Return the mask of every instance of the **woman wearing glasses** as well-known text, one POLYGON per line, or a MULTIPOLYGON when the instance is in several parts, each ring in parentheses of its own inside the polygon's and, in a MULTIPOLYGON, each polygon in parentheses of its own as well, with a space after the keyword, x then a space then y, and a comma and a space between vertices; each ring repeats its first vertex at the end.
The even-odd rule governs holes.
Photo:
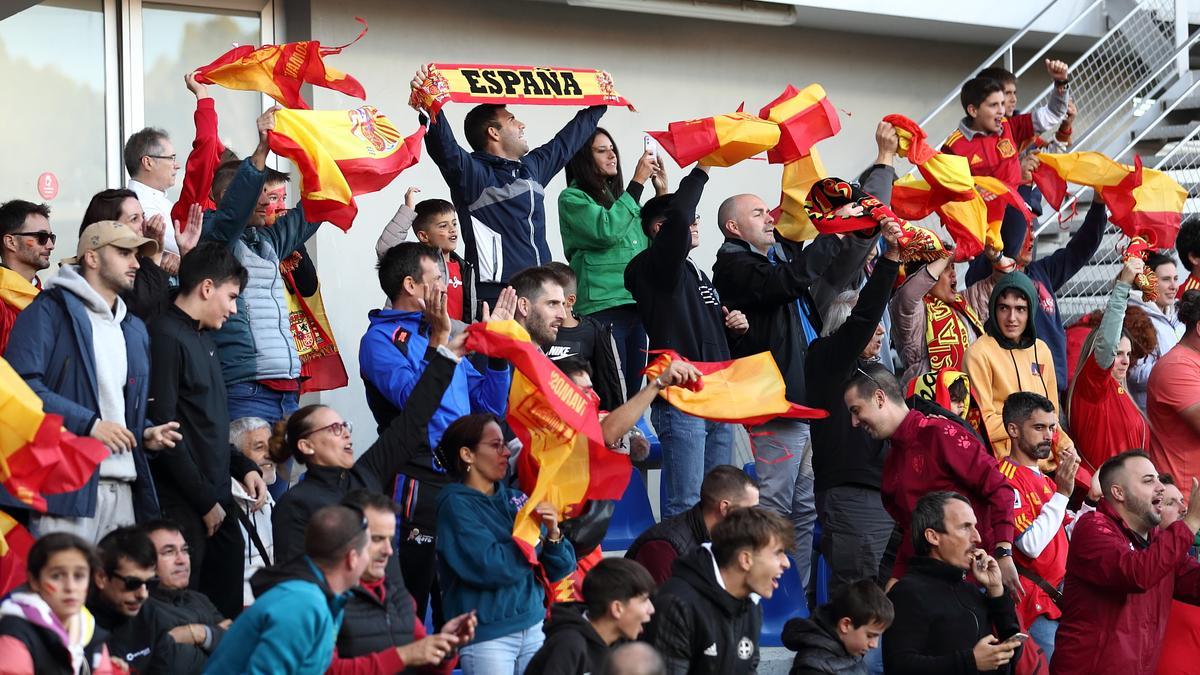
MULTIPOLYGON (((437 449, 438 457, 455 482, 441 489, 437 502, 437 551, 444 612, 450 617, 477 609, 478 624, 474 642, 460 649, 460 665, 465 675, 520 675, 544 641, 542 622, 545 612, 545 592, 541 579, 511 535, 516 516, 527 500, 525 494, 502 483, 507 473, 509 455, 498 420, 488 413, 463 416, 448 426, 437 449)), ((547 502, 538 504, 533 514, 543 523, 542 539, 536 553, 546 580, 554 584, 576 569, 574 549, 562 536, 555 507, 547 502)))
POLYGON ((303 553, 305 528, 312 514, 323 506, 340 503, 348 492, 361 488, 387 494, 397 473, 413 474, 422 466, 432 473, 432 461, 418 462, 412 460, 432 458, 427 428, 454 374, 456 364, 463 354, 464 333, 445 345, 428 349, 425 356, 428 365, 416 384, 405 408, 369 449, 356 460, 352 440, 352 426, 333 408, 323 405, 309 405, 298 410, 287 420, 283 449, 286 455, 307 468, 302 480, 283 495, 277 503, 272 518, 275 560, 277 565, 303 553))
POLYGON ((15 591, 0 604, 0 663, 5 673, 20 674, 109 674, 114 672, 104 640, 106 633, 97 627, 95 620, 84 604, 92 576, 98 566, 93 548, 80 537, 67 533, 51 533, 40 538, 29 551, 27 562, 28 585, 15 591))

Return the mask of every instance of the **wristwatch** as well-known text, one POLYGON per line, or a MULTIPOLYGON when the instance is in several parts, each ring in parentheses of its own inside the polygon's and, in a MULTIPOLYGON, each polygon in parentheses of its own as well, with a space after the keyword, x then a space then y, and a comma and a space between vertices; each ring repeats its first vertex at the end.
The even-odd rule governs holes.
POLYGON ((1069 88, 1070 82, 1070 78, 1063 80, 1055 80, 1054 83, 1056 87, 1060 87, 1064 89, 1069 88))
POLYGON ((998 546, 994 548, 993 557, 997 559, 1008 557, 1012 557, 1012 549, 1007 547, 998 546))

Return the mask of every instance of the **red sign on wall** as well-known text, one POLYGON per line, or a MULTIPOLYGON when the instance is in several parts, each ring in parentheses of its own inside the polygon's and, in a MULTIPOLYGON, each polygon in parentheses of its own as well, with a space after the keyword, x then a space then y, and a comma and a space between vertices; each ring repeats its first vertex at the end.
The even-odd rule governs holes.
POLYGON ((44 172, 37 178, 37 188, 38 192, 42 198, 48 201, 53 199, 57 196, 59 189, 58 179, 53 172, 44 172))

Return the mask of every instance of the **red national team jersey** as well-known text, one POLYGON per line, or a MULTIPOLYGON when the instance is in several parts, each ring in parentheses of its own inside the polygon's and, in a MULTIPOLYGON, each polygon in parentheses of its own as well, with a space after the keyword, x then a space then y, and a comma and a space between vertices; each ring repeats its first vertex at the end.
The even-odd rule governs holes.
MULTIPOLYGON (((1018 537, 1030 527, 1041 512, 1044 504, 1055 494, 1057 486, 1051 478, 1037 471, 1017 464, 1009 456, 999 462, 999 470, 1009 482, 1015 491, 1014 508, 1014 526, 1018 537)), ((1068 547, 1065 525, 1069 520, 1069 515, 1051 541, 1036 559, 1030 559, 1014 546, 1013 555, 1018 566, 1030 569, 1056 588, 1061 584, 1065 576, 1068 547)), ((1038 616, 1043 615, 1050 619, 1058 619, 1062 614, 1048 594, 1023 575, 1020 580, 1025 594, 1016 608, 1023 627, 1028 628, 1038 616)))
POLYGON ((1177 300, 1181 300, 1186 291, 1195 289, 1200 291, 1200 279, 1190 273, 1177 288, 1177 300))
POLYGON ((447 260, 447 314, 451 317, 459 320, 463 315, 463 304, 464 300, 463 283, 460 265, 455 259, 451 258, 447 260))
POLYGON ((1035 138, 1031 114, 1022 114, 1002 120, 1000 134, 976 133, 970 140, 959 130, 954 131, 944 144, 941 150, 968 158, 972 175, 996 177, 1015 191, 1021 182, 1021 169, 1018 150, 1035 138))

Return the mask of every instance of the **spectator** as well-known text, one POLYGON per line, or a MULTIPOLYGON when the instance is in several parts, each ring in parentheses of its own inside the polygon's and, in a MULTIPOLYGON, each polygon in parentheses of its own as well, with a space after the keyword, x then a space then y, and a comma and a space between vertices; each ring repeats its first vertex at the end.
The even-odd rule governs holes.
MULTIPOLYGON (((998 280, 992 291, 985 328, 987 334, 974 342, 967 350, 965 361, 969 378, 977 396, 986 433, 997 456, 1002 458, 1010 453, 1009 439, 1002 420, 1003 400, 1016 391, 1029 391, 1042 394, 1059 409, 1059 389, 1048 346, 1037 337, 1034 317, 1039 311, 1036 301, 1037 294, 1029 277, 1020 272, 1011 272, 998 280)), ((1058 454, 1064 449, 1075 445, 1061 428, 1055 444, 1055 453, 1042 465, 1045 470, 1053 470, 1058 454)))
MULTIPOLYGON (((576 274, 571 267, 559 262, 551 262, 544 266, 557 275, 564 292, 564 320, 557 333, 554 342, 545 350, 550 359, 557 362, 566 357, 580 357, 588 362, 594 390, 599 400, 600 409, 611 411, 616 409, 625 401, 626 391, 622 371, 623 362, 619 359, 617 345, 610 327, 589 316, 580 316, 574 313, 577 290, 576 274)), ((643 365, 635 378, 640 383, 643 365)))
MULTIPOLYGON (((1163 648, 1160 657, 1156 675, 1186 675, 1200 657, 1200 607, 1173 599, 1162 641, 1163 648)), ((1165 529, 1187 514, 1188 503, 1170 474, 1160 474, 1159 478, 1164 487, 1160 528, 1165 529)), ((1194 557, 1194 549, 1188 554, 1194 557)))
POLYGON ((332 660, 338 627, 342 621, 344 594, 356 585, 368 563, 368 524, 364 515, 345 506, 331 505, 315 511, 306 529, 303 555, 279 566, 262 569, 256 574, 252 583, 258 600, 237 618, 210 659, 206 673, 251 673, 284 672, 296 675, 317 675, 325 672, 332 660))
MULTIPOLYGON (((64 427, 76 435, 97 437, 112 453, 102 461, 86 486, 78 490, 48 496, 46 516, 33 515, 30 529, 36 536, 51 531, 72 531, 88 541, 96 541, 114 529, 157 516, 158 503, 145 452, 170 448, 181 438, 174 420, 152 427, 145 418, 149 378, 149 340, 142 320, 128 314, 119 293, 131 288, 137 268, 136 252, 151 253, 157 245, 115 221, 102 221, 86 227, 76 256, 65 260, 61 271, 16 319, 5 356, 44 403, 45 412, 62 415, 64 427)), ((7 506, 25 506, 4 494, 7 506)))
POLYGON ((143 525, 142 529, 152 541, 157 553, 157 568, 159 583, 151 591, 147 604, 152 608, 156 631, 165 632, 176 647, 190 646, 189 661, 193 667, 191 671, 197 673, 203 670, 205 661, 222 639, 230 622, 205 594, 189 589, 192 567, 188 546, 178 525, 168 520, 156 520, 143 525))
POLYGON ((966 350, 975 341, 984 335, 984 321, 988 315, 988 300, 999 274, 986 277, 959 291, 956 270, 951 258, 947 257, 927 264, 913 263, 906 265, 906 274, 889 305, 894 324, 895 336, 904 362, 908 365, 899 381, 904 387, 924 373, 945 370, 964 371, 966 350))
POLYGON ((532 342, 545 351, 557 340, 558 332, 566 320, 565 291, 557 274, 546 265, 525 270, 515 275, 511 281, 513 291, 517 299, 514 318, 529 334, 532 342))
POLYGON ((861 428, 854 427, 843 401, 843 383, 863 365, 879 362, 884 332, 882 321, 899 269, 900 252, 897 240, 900 227, 891 223, 883 234, 888 250, 877 260, 867 284, 858 292, 846 291, 828 308, 822 337, 810 345, 804 372, 807 383, 808 404, 829 411, 829 418, 811 421, 817 512, 821 523, 820 550, 830 568, 830 588, 864 577, 873 579, 880 575, 880 563, 895 526, 883 505, 880 490, 885 453, 883 441, 870 438, 861 428))
MULTIPOLYGON (((272 519, 275 502, 269 493, 261 504, 257 498, 246 491, 240 481, 231 478, 231 493, 234 505, 239 510, 233 512, 238 521, 242 540, 243 560, 243 606, 249 606, 255 600, 249 583, 254 573, 275 561, 272 519)), ((264 483, 270 488, 277 480, 277 468, 269 455, 269 442, 271 438, 271 427, 264 419, 251 417, 235 420, 230 423, 229 442, 257 467, 262 474, 264 483)))
POLYGON ((874 364, 857 369, 845 386, 844 400, 854 426, 863 426, 869 436, 877 440, 890 440, 890 447, 883 468, 882 495, 884 505, 903 537, 892 574, 893 579, 901 578, 917 537, 909 536, 908 526, 920 498, 930 492, 950 490, 966 495, 975 510, 985 515, 980 529, 983 544, 994 552, 1005 575, 1005 585, 1014 590, 1018 584, 1017 573, 1011 557, 1014 493, 997 469, 994 458, 986 453, 981 442, 956 423, 910 410, 904 401, 895 378, 881 366, 874 364))
POLYGON ((589 316, 607 327, 615 339, 626 388, 623 397, 632 397, 638 391, 646 361, 646 335, 632 295, 623 283, 623 272, 630 261, 648 246, 646 235, 641 229, 639 204, 647 181, 652 182, 656 197, 667 193, 665 171, 654 150, 646 149, 639 159, 630 182, 624 186, 617 145, 607 130, 598 127, 566 165, 567 189, 560 193, 558 203, 564 253, 578 280, 578 309, 582 315, 589 316))
MULTIPOLYGON (((425 244, 405 242, 391 247, 379 262, 379 283, 390 300, 390 308, 369 312, 369 326, 360 343, 359 361, 368 401, 380 432, 386 429, 411 400, 410 396, 429 363, 429 353, 447 343, 452 327, 446 306, 449 296, 438 268, 439 253, 425 244)), ((432 453, 449 423, 473 411, 504 415, 512 373, 506 361, 490 358, 482 374, 468 359, 461 359, 456 366, 451 380, 428 423, 428 445, 400 472, 405 475, 394 495, 403 508, 399 555, 406 585, 416 600, 420 617, 432 601, 435 625, 444 621, 435 570, 436 504, 438 492, 450 481, 432 453)), ((494 314, 495 319, 512 317, 510 292, 494 314)), ((380 482, 391 483, 392 474, 380 474, 380 482)))
POLYGON ((1200 476, 1196 453, 1191 450, 1200 447, 1200 290, 1195 293, 1185 293, 1179 304, 1178 317, 1185 330, 1178 344, 1159 360, 1152 372, 1148 382, 1147 413, 1151 431, 1150 454, 1157 464, 1181 481, 1200 476))
POLYGON ((60 532, 40 537, 29 551, 27 561, 27 586, 14 591, 0 603, 0 660, 6 673, 17 675, 49 674, 78 675, 85 673, 96 675, 110 675, 115 671, 104 642, 105 631, 96 629, 95 623, 84 603, 87 596, 89 580, 98 567, 94 550, 86 541, 72 534, 60 532))
MULTIPOLYGON (((472 414, 455 421, 444 434, 437 450, 442 463, 457 482, 447 485, 438 496, 436 545, 444 611, 453 616, 478 608, 478 624, 475 642, 460 649, 460 664, 465 675, 523 673, 544 640, 542 624, 546 598, 541 577, 511 536, 517 512, 525 505, 526 496, 502 483, 508 471, 509 452, 496 417, 486 414, 472 414)), ((546 581, 552 584, 568 576, 577 565, 573 548, 565 542, 557 523, 559 515, 549 501, 538 504, 532 514, 545 525, 537 556, 546 581)))
POLYGON ((955 492, 934 491, 920 498, 913 511, 910 538, 915 554, 908 574, 888 593, 895 609, 895 620, 885 634, 883 642, 884 668, 889 675, 932 675, 958 673, 1007 671, 1004 666, 1014 659, 1021 642, 1013 637, 1019 628, 1012 598, 1005 590, 1001 569, 996 560, 980 547, 982 542, 970 500, 955 492), (964 580, 969 572, 986 593, 981 595, 979 587, 964 580))
MULTIPOLYGON (((1066 332, 1056 295, 1095 255, 1099 248, 1108 223, 1104 204, 1096 197, 1078 229, 1064 246, 1044 257, 1033 260, 1033 240, 1027 224, 1022 223, 1019 229, 1023 237, 1017 257, 1017 268, 1025 273, 1033 283, 1040 312, 1031 312, 1038 339, 1046 343, 1053 360, 1056 381, 1059 387, 1056 401, 1066 401, 1070 379, 1066 332)), ((969 286, 992 272, 971 268, 966 275, 966 282, 969 286)), ((1006 220, 1015 212, 1007 211, 1006 220)), ((1018 214, 1018 219, 1024 221, 1023 217, 1018 214)))
MULTIPOLYGON (((483 104, 470 109, 464 120, 464 132, 473 152, 469 153, 459 146, 444 114, 438 111, 425 138, 427 151, 449 185, 460 222, 472 224, 463 230, 467 249, 467 259, 479 272, 479 293, 482 300, 494 302, 507 281, 519 271, 551 261, 551 254, 545 236, 544 189, 594 131, 600 118, 607 110, 606 106, 593 106, 582 110, 546 144, 531 151, 524 136, 525 126, 503 105, 483 104), (489 199, 479 200, 486 193, 489 199)), ((421 88, 428 76, 428 68, 422 65, 411 82, 414 89, 421 88)))
MULTIPOLYGON (((651 382, 632 399, 623 403, 610 413, 601 406, 599 410, 602 431, 607 447, 622 454, 630 454, 633 462, 644 460, 649 451, 649 443, 636 425, 663 387, 672 381, 674 371, 695 369, 693 365, 678 361, 672 361, 663 377, 651 382)), ((569 356, 555 361, 555 365, 588 397, 596 397, 592 382, 592 372, 590 364, 580 356, 569 356)))
POLYGON ((583 583, 583 596, 587 601, 580 603, 555 603, 551 608, 545 643, 530 662, 525 672, 529 675, 584 675, 600 672, 606 666, 612 647, 618 643, 637 639, 655 611, 649 595, 655 591, 655 582, 641 565, 631 560, 611 558, 600 562, 588 572, 583 583))
POLYGON ((1183 266, 1189 273, 1187 277, 1178 283, 1176 300, 1181 300, 1186 292, 1193 289, 1200 290, 1200 217, 1193 215, 1183 220, 1175 244, 1177 255, 1183 266))
MULTIPOLYGON (((726 314, 711 281, 687 256, 700 243, 696 208, 708 176, 708 167, 698 167, 681 181, 678 192, 650 199, 641 210, 642 231, 651 241, 647 249, 632 258, 625 270, 625 286, 634 299, 652 350, 673 350, 687 360, 704 362, 725 361, 731 359, 726 333, 736 326, 735 336, 746 332, 745 317, 739 312, 726 314)), ((662 448, 662 519, 667 519, 684 512, 699 501, 699 485, 706 474, 718 465, 729 464, 733 439, 733 426, 687 415, 664 400, 653 401, 650 418, 662 448)))
MULTIPOLYGON (((207 86, 196 79, 197 71, 184 74, 185 86, 196 97, 196 108, 193 115, 195 134, 191 149, 187 157, 179 198, 171 208, 168 223, 186 222, 193 209, 208 210, 216 208, 216 201, 213 197, 212 183, 221 161, 226 157, 237 158, 223 144, 218 135, 218 119, 213 98, 209 95, 207 86)), ((191 222, 185 230, 176 232, 177 239, 184 232, 191 232, 191 222)))
POLYGON ((1134 401, 1144 413, 1147 407, 1147 389, 1149 377, 1157 361, 1175 346, 1183 329, 1176 315, 1176 295, 1179 284, 1177 269, 1173 257, 1163 253, 1154 253, 1147 258, 1146 269, 1154 272, 1158 280, 1158 293, 1152 301, 1145 299, 1145 294, 1140 294, 1140 298, 1131 293, 1129 303, 1131 307, 1137 307, 1146 313, 1155 329, 1156 339, 1154 349, 1130 368, 1127 375, 1128 390, 1134 401))
POLYGON ((652 598, 656 612, 646 631, 646 640, 660 651, 670 673, 691 673, 695 675, 753 673, 757 671, 760 657, 758 645, 762 621, 762 607, 753 595, 766 599, 771 598, 785 570, 791 566, 788 556, 794 546, 794 529, 789 522, 772 511, 753 507, 735 510, 713 528, 711 543, 706 543, 675 561, 673 575, 652 598))
POLYGON ((280 214, 287 175, 266 167, 268 132, 274 128, 274 108, 263 113, 257 120, 259 143, 253 154, 239 164, 224 163, 213 178, 213 188, 219 207, 205 216, 202 238, 225 244, 249 273, 245 291, 238 299, 238 310, 215 335, 228 395, 230 419, 255 416, 273 423, 297 410, 300 387, 301 364, 292 333, 280 264, 314 234, 321 223, 307 222, 302 205, 280 214))
POLYGON ((868 671, 864 659, 867 652, 878 647, 881 634, 892 624, 894 614, 892 603, 873 579, 862 579, 838 586, 833 592, 828 603, 818 607, 811 618, 792 618, 785 624, 781 638, 784 646, 797 652, 789 675, 817 675, 828 673, 847 675, 865 675, 868 671))
POLYGON ((206 594, 225 616, 235 617, 244 605, 240 580, 244 564, 242 539, 229 479, 241 482, 245 492, 253 497, 257 507, 269 496, 258 466, 227 441, 229 425, 226 394, 212 332, 219 330, 236 308, 236 301, 246 285, 247 271, 223 245, 207 241, 185 256, 179 271, 179 290, 172 305, 149 326, 151 378, 147 414, 154 419, 178 420, 183 439, 150 461, 163 516, 180 525, 198 572, 190 585, 206 594))
MULTIPOLYGON (((339 503, 350 490, 361 488, 382 493, 400 470, 409 471, 419 457, 429 452, 429 427, 445 391, 455 374, 462 347, 463 335, 449 345, 426 346, 423 359, 428 364, 411 392, 411 403, 393 419, 372 446, 356 460, 352 440, 352 426, 332 408, 318 404, 306 406, 288 418, 284 438, 284 452, 306 467, 305 478, 279 500, 273 513, 272 525, 277 563, 286 562, 303 552, 304 533, 311 517, 321 507, 339 503)), ((428 479, 428 473, 419 478, 428 479)))
MULTIPOLYGON (((1042 127, 1037 131, 1038 135, 1053 128, 1055 124, 1059 124, 1055 132, 1055 142, 1065 148, 1070 144, 1072 133, 1072 122, 1075 116, 1073 101, 1068 97, 1066 117, 1050 110, 1051 103, 1055 102, 1053 95, 1050 101, 1040 106, 1031 113, 1036 127, 1042 127), (1061 119, 1061 123, 1056 122, 1061 119)), ((994 79, 1000 83, 1004 97, 1004 114, 1006 118, 1014 118, 1018 113, 1017 78, 1011 71, 1001 67, 988 67, 980 71, 977 77, 994 79)), ((1030 149, 1045 147, 1040 136, 1034 136, 1031 143, 1019 149, 1023 154, 1030 149)), ((1026 196, 1023 189, 1021 195, 1026 196)), ((1051 150, 1057 152, 1066 150, 1051 150)), ((1023 183, 1022 188, 1028 187, 1023 183)))
POLYGON ((154 612, 146 603, 151 589, 158 585, 157 566, 157 553, 152 542, 139 527, 125 527, 112 531, 102 539, 97 550, 99 563, 92 576, 92 590, 86 606, 95 619, 96 625, 106 633, 105 642, 111 654, 129 666, 130 672, 144 673, 155 672, 196 672, 203 667, 203 658, 199 662, 199 668, 193 667, 192 648, 177 649, 173 641, 157 639, 154 612))
POLYGON ((644 642, 631 642, 618 647, 613 650, 603 670, 601 675, 666 675, 666 668, 661 655, 652 647, 644 642))
POLYGON ((1073 490, 1079 458, 1067 450, 1060 458, 1060 464, 1053 478, 1042 474, 1037 463, 1050 455, 1059 419, 1052 404, 1045 397, 1029 392, 1015 392, 1004 402, 1003 417, 1006 431, 1011 440, 1012 454, 1000 461, 999 470, 1010 483, 1016 495, 1014 506, 1014 559, 1021 577, 1021 593, 1017 608, 1020 624, 1041 648, 1048 661, 1053 655, 1062 595, 1060 590, 1065 573, 1068 545, 1066 526, 1068 521, 1067 504, 1073 490))
POLYGON ((1153 349, 1155 341, 1154 329, 1146 315, 1138 308, 1127 309, 1133 281, 1146 268, 1141 258, 1131 257, 1120 270, 1099 326, 1085 340, 1078 368, 1071 386, 1069 412, 1079 454, 1090 472, 1094 472, 1109 458, 1127 449, 1149 446, 1149 428, 1146 418, 1128 393, 1126 378, 1129 369, 1153 349))
POLYGON ((4 353, 12 327, 18 314, 29 305, 42 288, 42 282, 36 273, 49 267, 51 254, 55 247, 56 236, 53 232, 49 220, 50 208, 44 204, 40 205, 17 199, 0 204, 0 354, 4 353))
POLYGON ((427 636, 423 620, 414 612, 415 602, 404 586, 399 567, 392 555, 392 545, 396 532, 395 504, 388 496, 357 488, 343 499, 344 505, 363 510, 368 524, 369 542, 367 552, 369 561, 359 584, 350 589, 344 612, 344 619, 339 629, 334 657, 328 672, 332 675, 363 673, 396 673, 420 666, 423 671, 450 674, 455 664, 454 652, 473 637, 475 618, 471 612, 459 616, 446 623, 437 634, 427 636))
POLYGON ((1100 469, 1099 478, 1103 497, 1096 511, 1082 515, 1074 527, 1063 592, 1062 613, 1051 670, 1062 675, 1103 672, 1153 673, 1157 665, 1172 596, 1191 604, 1200 603, 1200 564, 1187 555, 1200 525, 1200 491, 1193 477, 1187 516, 1160 530, 1164 489, 1153 463, 1145 453, 1134 449, 1108 459, 1100 469))
MULTIPOLYGON (((131 135, 124 146, 123 157, 125 167, 130 177, 126 187, 135 193, 144 208, 147 219, 158 217, 164 224, 162 250, 164 254, 182 257, 173 229, 169 226, 173 202, 166 196, 166 191, 175 184, 176 175, 180 168, 173 144, 165 131, 157 128, 147 127, 131 135)), ((167 263, 168 269, 179 264, 177 259, 174 263, 167 263)))
MULTIPOLYGON (((1037 135, 1058 125, 1067 114, 1069 78, 1067 64, 1061 61, 1046 59, 1045 68, 1055 84, 1046 107, 1010 118, 1005 118, 1005 94, 1003 84, 989 77, 976 77, 963 85, 959 99, 966 115, 960 122, 958 129, 950 135, 942 147, 943 151, 962 156, 972 158, 971 167, 973 175, 994 176, 1015 190, 1022 181, 1019 150, 1037 135)), ((1015 108, 1015 88, 1013 92, 1015 108)))
POLYGON ((690 553, 703 544, 710 542, 712 529, 737 509, 757 506, 759 502, 759 490, 752 479, 739 468, 729 465, 720 465, 708 472, 701 485, 699 502, 683 513, 663 520, 643 532, 630 546, 624 556, 643 564, 659 586, 671 577, 675 560, 690 553))

